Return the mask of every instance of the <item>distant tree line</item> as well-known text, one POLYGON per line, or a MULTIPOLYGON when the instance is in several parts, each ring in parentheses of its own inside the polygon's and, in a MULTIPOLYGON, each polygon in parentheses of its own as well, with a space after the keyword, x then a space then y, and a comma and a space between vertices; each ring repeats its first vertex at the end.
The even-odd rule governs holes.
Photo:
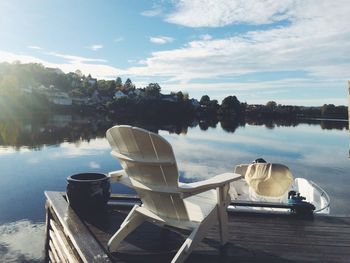
POLYGON ((325 104, 319 107, 294 106, 277 104, 275 101, 270 101, 263 105, 247 105, 245 115, 248 116, 257 116, 267 118, 282 118, 286 117, 291 118, 325 118, 348 119, 348 108, 345 106, 336 106, 332 104, 325 104))
POLYGON ((49 87, 57 91, 65 92, 72 98, 87 98, 91 110, 105 110, 110 116, 116 115, 135 116, 140 115, 152 118, 166 118, 170 116, 174 118, 191 118, 195 117, 205 120, 209 123, 214 123, 218 120, 225 120, 225 123, 229 123, 228 119, 261 118, 339 118, 348 119, 347 106, 336 106, 332 104, 326 104, 320 107, 291 106, 278 104, 274 101, 269 101, 264 105, 241 103, 235 95, 228 96, 222 100, 221 104, 207 95, 203 95, 200 100, 190 99, 188 93, 180 91, 171 93, 167 95, 161 93, 161 86, 157 83, 151 83, 142 88, 136 88, 129 78, 123 83, 121 77, 111 80, 98 80, 90 75, 86 76, 79 70, 65 74, 58 68, 48 68, 36 63, 25 64, 17 63, 0 63, 0 111, 16 110, 37 109, 42 110, 48 107, 49 103, 47 97, 36 91, 35 87, 49 87), (33 88, 33 95, 29 96, 23 92, 29 88, 33 88), (115 95, 119 90, 119 97, 115 95))

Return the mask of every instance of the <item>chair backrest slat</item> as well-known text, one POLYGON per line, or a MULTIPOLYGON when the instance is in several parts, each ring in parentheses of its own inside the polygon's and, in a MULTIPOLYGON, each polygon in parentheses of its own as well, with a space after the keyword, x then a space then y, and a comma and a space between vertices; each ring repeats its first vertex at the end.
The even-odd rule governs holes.
MULTIPOLYGON (((114 126, 107 131, 107 138, 114 152, 124 155, 126 158, 118 158, 117 154, 115 155, 119 160, 123 168, 130 177, 148 187, 156 186, 165 189, 173 189, 178 187, 178 171, 174 154, 171 145, 164 139, 160 136, 156 134, 139 128, 128 126, 114 126), (126 160, 129 158, 133 160, 126 160)), ((188 220, 188 215, 183 201, 180 197, 179 193, 168 193, 146 190, 135 187, 145 207, 151 211, 161 216, 165 216, 180 220, 188 220)))

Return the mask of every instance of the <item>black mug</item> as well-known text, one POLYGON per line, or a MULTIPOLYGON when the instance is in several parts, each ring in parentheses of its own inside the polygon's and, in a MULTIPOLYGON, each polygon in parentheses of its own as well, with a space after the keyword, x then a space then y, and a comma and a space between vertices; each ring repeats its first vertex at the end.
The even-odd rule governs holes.
POLYGON ((104 210, 106 208, 108 200, 110 196, 110 178, 104 174, 100 173, 81 173, 72 175, 67 178, 67 196, 69 204, 75 211, 85 213, 92 213, 104 210))

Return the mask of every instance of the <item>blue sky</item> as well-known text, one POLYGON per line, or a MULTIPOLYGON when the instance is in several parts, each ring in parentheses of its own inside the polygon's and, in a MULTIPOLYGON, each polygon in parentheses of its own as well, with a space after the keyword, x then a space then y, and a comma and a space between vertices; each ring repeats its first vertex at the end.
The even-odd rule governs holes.
POLYGON ((91 74, 98 78, 112 79, 121 76, 124 80, 129 76, 138 87, 142 87, 151 82, 158 82, 164 92, 176 91, 180 90, 189 92, 191 97, 200 98, 204 93, 220 101, 228 95, 236 95, 240 100, 250 103, 265 103, 270 100, 283 104, 310 105, 321 105, 325 103, 333 103, 341 106, 347 104, 347 83, 350 65, 350 2, 345 0, 279 0, 172 0, 146 1, 140 0, 110 1, 26 0, 0 0, 0 61, 40 62, 46 66, 61 68, 65 73, 79 69, 85 74, 91 74))

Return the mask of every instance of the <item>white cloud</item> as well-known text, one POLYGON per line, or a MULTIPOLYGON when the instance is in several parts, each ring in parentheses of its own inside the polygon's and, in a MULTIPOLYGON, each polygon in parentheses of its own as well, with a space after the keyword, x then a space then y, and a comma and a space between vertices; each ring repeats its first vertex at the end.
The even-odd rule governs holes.
MULTIPOLYGON (((328 85, 328 91, 335 89, 343 89, 349 76, 350 60, 348 55, 350 48, 350 6, 347 1, 339 1, 322 0, 318 1, 292 1, 280 1, 285 5, 279 4, 274 5, 271 1, 263 1, 259 2, 263 7, 261 12, 265 12, 268 6, 272 5, 271 15, 264 19, 260 18, 256 21, 250 21, 244 16, 238 21, 245 22, 258 23, 258 21, 272 21, 284 10, 289 10, 282 16, 289 19, 289 23, 265 29, 258 29, 228 37, 217 39, 206 37, 188 43, 180 48, 169 50, 154 52, 139 66, 129 68, 128 72, 136 76, 150 76, 166 78, 169 83, 186 84, 186 88, 197 80, 202 83, 206 80, 221 79, 227 77, 233 78, 248 74, 272 72, 304 72, 303 80, 298 85, 303 82, 306 89, 311 85, 317 84, 321 86, 328 85)), ((226 85, 237 86, 244 86, 248 83, 251 88, 250 82, 236 80, 226 85)), ((294 86, 289 78, 284 77, 283 86, 289 90, 294 86)), ((207 19, 203 24, 213 25, 210 15, 201 15, 202 19, 207 19)), ((220 10, 230 10, 226 6, 228 2, 221 2, 216 4, 220 10)), ((196 10, 192 9, 191 14, 193 18, 197 18, 196 10)), ((192 6, 190 2, 183 1, 180 5, 192 6)), ((202 4, 207 8, 211 10, 211 5, 202 4)), ((247 4, 243 4, 243 10, 247 10, 247 4)), ((196 7, 199 1, 193 1, 196 7)), ((179 6, 178 10, 185 8, 179 6)), ((234 92, 233 87, 230 92, 234 92)))
POLYGON ((88 48, 94 51, 96 51, 103 48, 103 45, 99 44, 95 44, 88 47, 88 48))
POLYGON ((207 34, 204 34, 200 36, 200 39, 205 41, 206 40, 211 40, 213 37, 211 35, 207 34))
POLYGON ((320 80, 300 78, 285 78, 280 80, 271 80, 265 81, 257 80, 245 82, 243 83, 238 81, 234 82, 220 82, 220 78, 214 83, 192 82, 184 84, 179 83, 164 83, 161 89, 165 92, 181 90, 188 92, 194 97, 199 99, 203 94, 207 94, 212 98, 218 99, 220 101, 224 98, 233 94, 238 95, 240 101, 245 101, 252 104, 265 104, 268 100, 273 100, 280 104, 291 105, 310 105, 314 106, 332 103, 338 105, 345 105, 348 103, 345 95, 341 97, 331 96, 327 96, 324 98, 320 98, 317 93, 314 97, 308 98, 301 98, 299 92, 304 90, 311 89, 318 93, 322 93, 322 91, 331 89, 338 86, 346 92, 346 84, 344 79, 338 79, 320 80), (293 93, 294 89, 295 96, 289 94, 288 99, 279 98, 280 95, 287 92, 293 93))
POLYGON ((116 37, 113 41, 116 43, 124 41, 124 37, 116 37))
POLYGON ((10 62, 19 61, 22 63, 40 63, 47 67, 58 68, 62 70, 66 73, 75 71, 79 68, 85 75, 90 74, 99 79, 113 79, 117 76, 125 74, 125 70, 120 69, 115 67, 98 63, 104 63, 108 60, 101 59, 89 58, 52 52, 46 53, 46 54, 62 58, 66 60, 65 62, 61 63, 53 63, 33 56, 21 54, 17 54, 5 51, 0 50, 0 62, 10 62))
POLYGON ((42 63, 42 65, 44 61, 38 58, 32 56, 21 54, 17 54, 1 50, 0 51, 0 62, 9 62, 20 61, 23 63, 32 63, 30 62, 37 63, 42 63))
MULTIPOLYGON (((284 20, 282 24, 271 25, 267 27, 255 26, 254 30, 237 33, 233 27, 227 27, 227 33, 224 37, 216 38, 215 33, 200 35, 197 39, 177 48, 154 52, 148 57, 140 59, 134 66, 122 70, 102 63, 108 62, 103 59, 90 58, 54 53, 50 53, 67 60, 63 63, 51 63, 31 56, 0 51, 0 60, 7 61, 38 62, 50 67, 59 67, 65 72, 80 70, 85 74, 90 73, 98 78, 112 79, 116 76, 127 75, 141 83, 151 80, 156 81, 162 80, 161 84, 163 91, 180 90, 186 89, 192 96, 192 91, 204 93, 208 90, 221 96, 235 94, 239 90, 247 102, 265 100, 258 91, 283 92, 297 87, 299 92, 303 89, 315 88, 315 98, 302 98, 296 93, 294 98, 290 97, 290 101, 311 102, 318 97, 317 92, 328 91, 332 100, 327 103, 345 102, 347 81, 349 77, 350 59, 348 55, 350 50, 350 4, 344 0, 335 1, 327 0, 313 1, 309 0, 299 1, 234 1, 215 1, 215 7, 212 6, 214 2, 194 1, 176 1, 178 8, 165 19, 176 22, 182 17, 181 24, 187 26, 221 26, 238 23, 265 24, 284 20), (270 77, 262 78, 257 77, 270 72, 270 76, 278 72, 302 72, 301 76, 281 77, 277 80, 270 77), (344 99, 333 96, 333 90, 344 91, 344 99), (251 76, 251 80, 246 78, 242 80, 242 76, 251 76)), ((150 38, 153 43, 164 44, 175 39, 156 35, 150 38)), ((317 104, 324 103, 321 98, 317 104)))
POLYGON ((157 44, 164 44, 173 42, 175 40, 171 37, 162 36, 159 36, 155 37, 151 37, 149 38, 150 42, 157 44))
POLYGON ((172 23, 190 27, 215 27, 238 23, 259 24, 268 24, 276 21, 280 21, 288 17, 291 7, 293 7, 293 0, 281 0, 277 1, 273 0, 264 0, 260 1, 252 0, 176 0, 176 10, 172 13, 168 15, 166 21, 172 23))
POLYGON ((160 15, 162 12, 161 8, 157 7, 154 8, 149 10, 146 10, 142 12, 141 13, 142 16, 152 17, 160 15))
POLYGON ((46 54, 61 58, 65 59, 69 61, 71 62, 69 63, 75 63, 92 62, 100 62, 104 63, 108 61, 104 59, 101 59, 88 58, 84 57, 65 54, 54 52, 48 52, 46 54))
POLYGON ((38 46, 33 45, 29 45, 28 47, 27 45, 27 48, 37 50, 42 50, 42 48, 38 46))

